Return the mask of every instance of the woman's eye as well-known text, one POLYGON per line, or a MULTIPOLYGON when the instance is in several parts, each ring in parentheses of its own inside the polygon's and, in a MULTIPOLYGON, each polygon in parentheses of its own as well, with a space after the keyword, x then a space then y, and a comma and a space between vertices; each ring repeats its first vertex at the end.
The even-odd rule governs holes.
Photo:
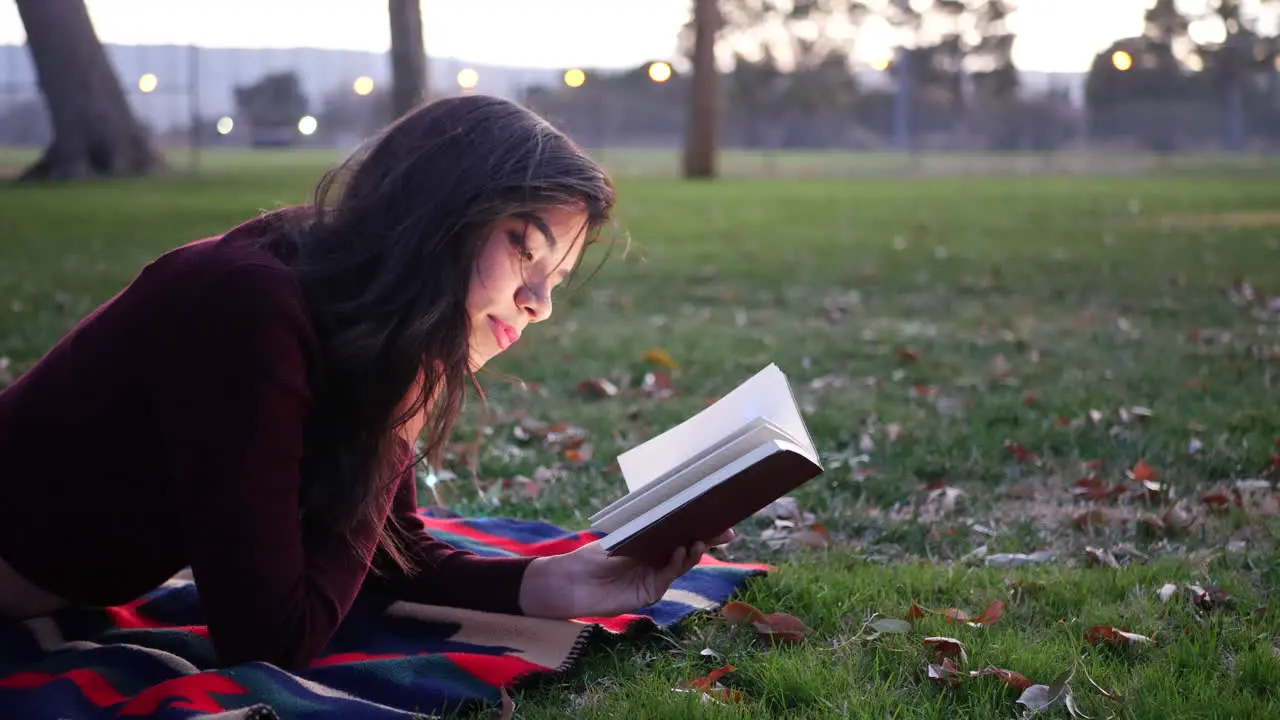
POLYGON ((508 237, 512 245, 516 250, 520 258, 525 261, 530 261, 534 260, 532 252, 528 250, 523 236, 519 233, 511 232, 508 237))

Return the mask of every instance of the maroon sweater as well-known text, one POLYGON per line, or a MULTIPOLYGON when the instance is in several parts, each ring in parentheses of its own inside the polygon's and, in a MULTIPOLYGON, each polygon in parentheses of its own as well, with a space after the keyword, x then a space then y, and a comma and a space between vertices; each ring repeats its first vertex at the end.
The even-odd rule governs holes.
POLYGON ((519 589, 528 558, 481 558, 430 538, 415 514, 417 504, 408 445, 401 443, 401 480, 382 502, 381 522, 396 520, 413 531, 415 554, 424 560, 417 574, 400 573, 375 550, 377 523, 359 525, 352 543, 336 536, 304 546, 299 518, 299 493, 304 421, 313 406, 311 378, 322 362, 299 288, 287 266, 250 244, 256 221, 223 235, 182 246, 149 263, 127 288, 86 317, 0 397, 0 557, 37 586, 78 604, 105 605, 131 601, 189 565, 206 613, 211 640, 224 664, 261 659, 282 666, 306 665, 324 647, 367 578, 409 600, 519 615, 519 589), (368 574, 374 562, 389 575, 368 574))

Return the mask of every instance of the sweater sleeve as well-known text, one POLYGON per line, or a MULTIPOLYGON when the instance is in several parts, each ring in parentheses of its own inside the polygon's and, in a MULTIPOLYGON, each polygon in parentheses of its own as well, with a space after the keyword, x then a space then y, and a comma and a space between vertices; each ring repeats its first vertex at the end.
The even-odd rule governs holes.
POLYGON ((319 653, 347 612, 369 569, 379 528, 391 503, 390 490, 377 517, 359 524, 350 539, 334 534, 303 544, 299 497, 304 419, 313 402, 307 376, 315 345, 300 302, 288 276, 272 268, 252 266, 235 270, 201 292, 171 330, 170 345, 154 369, 156 380, 152 400, 159 425, 167 429, 167 459, 175 478, 174 501, 213 644, 223 664, 262 660, 283 667, 303 666, 319 653))
POLYGON ((417 491, 411 461, 413 453, 407 443, 400 443, 402 464, 405 468, 394 499, 390 520, 398 525, 410 565, 408 573, 397 566, 385 552, 379 551, 375 557, 376 573, 369 574, 369 584, 407 601, 515 615, 523 614, 518 599, 523 576, 533 557, 485 557, 431 537, 418 513, 417 491))

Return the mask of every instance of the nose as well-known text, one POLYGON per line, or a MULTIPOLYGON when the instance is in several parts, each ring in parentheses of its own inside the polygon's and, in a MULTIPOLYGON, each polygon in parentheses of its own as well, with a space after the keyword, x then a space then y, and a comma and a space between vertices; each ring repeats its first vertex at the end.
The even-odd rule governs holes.
POLYGON ((540 288, 536 288, 529 285, 522 285, 518 291, 516 299, 517 305, 529 316, 529 322, 538 322, 548 319, 552 312, 552 301, 549 294, 545 292, 540 288))

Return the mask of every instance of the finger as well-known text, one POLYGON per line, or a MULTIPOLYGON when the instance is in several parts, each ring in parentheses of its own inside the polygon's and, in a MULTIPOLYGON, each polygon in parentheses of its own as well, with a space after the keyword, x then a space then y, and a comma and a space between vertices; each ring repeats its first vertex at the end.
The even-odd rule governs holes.
POLYGON ((733 540, 736 536, 736 534, 732 528, 730 528, 711 539, 706 542, 708 547, 712 547, 725 544, 733 540))
POLYGON ((680 575, 683 575, 697 566, 706 550, 706 544, 701 542, 695 542, 690 548, 681 569, 680 575))
POLYGON ((686 560, 688 549, 683 546, 679 546, 673 551, 670 559, 666 566, 660 571, 659 576, 663 586, 663 591, 677 577, 682 574, 682 569, 686 560))

